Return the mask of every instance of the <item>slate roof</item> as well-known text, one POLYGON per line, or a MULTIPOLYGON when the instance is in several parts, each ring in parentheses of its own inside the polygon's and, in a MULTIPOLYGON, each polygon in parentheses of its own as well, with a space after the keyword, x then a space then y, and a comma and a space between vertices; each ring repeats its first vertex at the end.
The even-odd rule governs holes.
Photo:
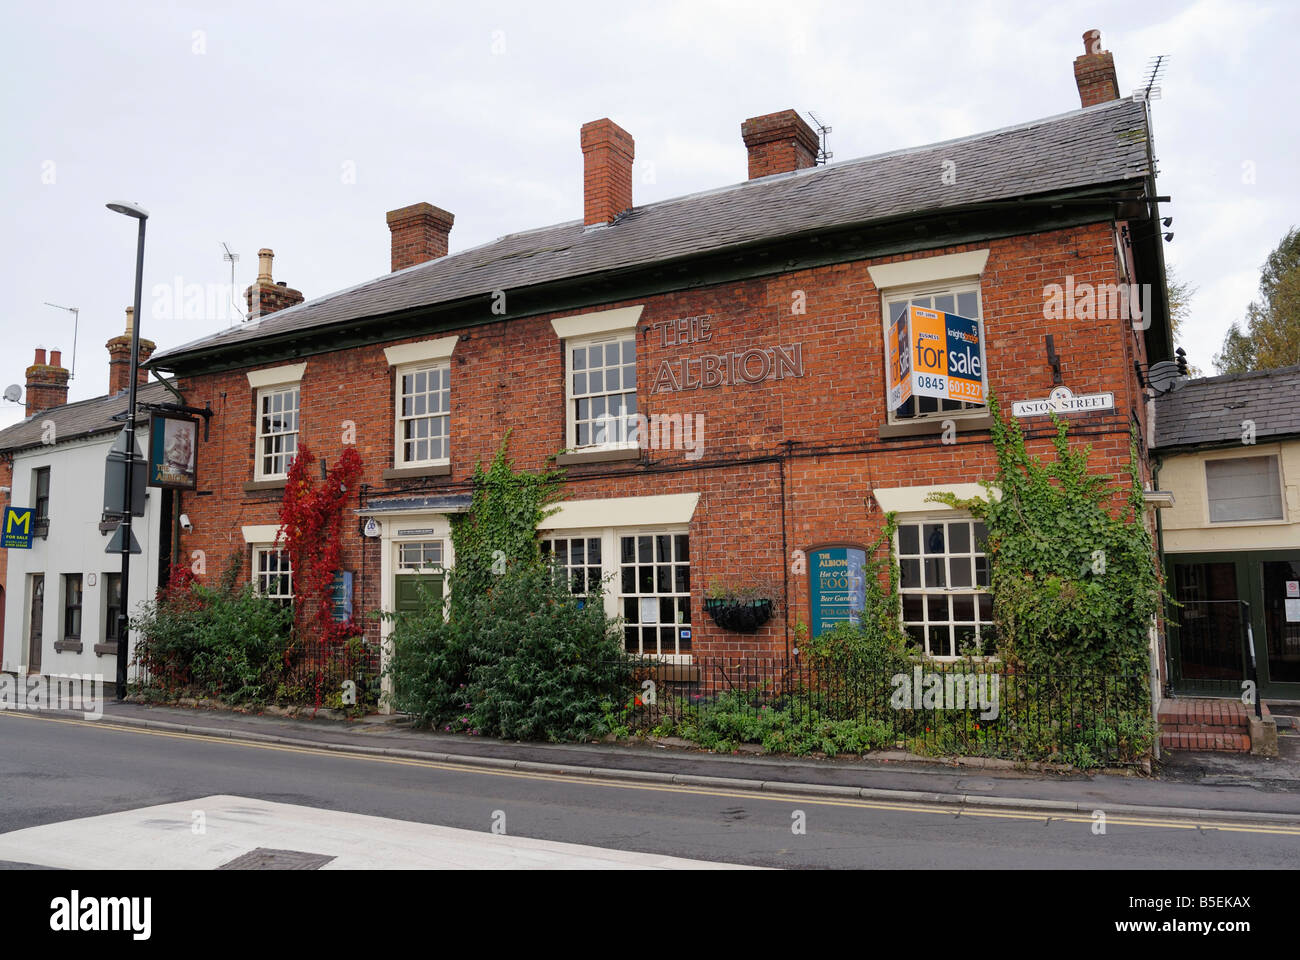
POLYGON ((263 337, 381 315, 560 280, 710 253, 741 245, 967 205, 1131 181, 1148 175, 1146 112, 1141 102, 1124 99, 957 140, 772 176, 631 209, 611 225, 585 228, 580 220, 512 235, 281 310, 258 321, 231 328, 154 355, 149 366, 167 370, 166 359, 199 350, 249 342, 263 337), (944 161, 955 163, 955 184, 943 184, 944 161))
POLYGON ((1254 420, 1256 440, 1300 434, 1300 365, 1278 369, 1189 380, 1178 390, 1157 397, 1155 403, 1155 449, 1162 449, 1224 443, 1241 443, 1244 419, 1254 420))
MULTIPOLYGON (((41 445, 45 421, 54 421, 57 442, 87 437, 101 433, 119 431, 125 422, 111 419, 115 414, 126 413, 128 395, 124 392, 71 403, 45 411, 0 431, 0 451, 14 451, 41 445)), ((174 401, 175 397, 159 382, 155 381, 137 388, 137 402, 156 403, 174 401)), ((148 416, 138 412, 137 423, 148 416)))

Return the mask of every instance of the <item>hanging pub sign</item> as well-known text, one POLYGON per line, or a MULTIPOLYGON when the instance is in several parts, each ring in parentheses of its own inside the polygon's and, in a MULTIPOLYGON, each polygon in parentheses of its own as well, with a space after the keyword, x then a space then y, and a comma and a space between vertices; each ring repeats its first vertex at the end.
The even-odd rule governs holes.
POLYGON ((859 624, 865 605, 865 568, 866 550, 852 546, 826 546, 809 551, 810 601, 810 635, 814 638, 839 623, 849 621, 859 624))
POLYGON ((149 453, 148 486, 175 489, 195 489, 197 484, 197 420, 180 415, 155 412, 150 415, 149 430, 149 453))
POLYGON ((910 304, 890 326, 886 338, 888 393, 888 410, 894 411, 914 396, 920 396, 979 404, 984 404, 984 354, 979 321, 910 304))

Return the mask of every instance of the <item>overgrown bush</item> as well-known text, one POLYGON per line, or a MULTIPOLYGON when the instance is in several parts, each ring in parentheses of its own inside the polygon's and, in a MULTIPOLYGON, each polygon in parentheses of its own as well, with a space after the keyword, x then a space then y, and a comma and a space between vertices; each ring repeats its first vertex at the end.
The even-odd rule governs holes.
POLYGON ((619 693, 618 675, 611 665, 623 658, 618 624, 607 617, 598 591, 584 597, 571 595, 566 579, 545 564, 514 561, 475 595, 462 595, 455 617, 444 618, 442 596, 429 595, 420 610, 394 617, 391 654, 385 671, 392 682, 392 704, 397 710, 411 715, 422 725, 512 739, 561 741, 587 738, 604 733, 602 704, 619 693))
POLYGON ((982 518, 988 529, 987 550, 992 570, 991 587, 999 657, 1014 666, 1041 671, 1102 671, 1116 675, 1149 670, 1148 633, 1163 594, 1151 538, 1143 521, 1144 504, 1134 436, 1126 479, 1088 471, 1089 445, 1069 445, 1067 424, 1054 415, 1053 458, 1029 456, 1021 426, 1014 418, 1003 420, 995 397, 990 397, 991 434, 998 460, 996 479, 985 483, 990 499, 960 499, 951 494, 937 494, 933 498, 982 518))
POLYGON ((288 608, 257 594, 251 584, 239 582, 240 556, 234 555, 216 586, 202 585, 187 577, 181 577, 153 601, 145 604, 130 625, 137 633, 135 660, 149 673, 154 688, 171 697, 183 693, 213 696, 230 703, 263 702, 271 698, 279 683, 291 634, 291 614, 288 608))

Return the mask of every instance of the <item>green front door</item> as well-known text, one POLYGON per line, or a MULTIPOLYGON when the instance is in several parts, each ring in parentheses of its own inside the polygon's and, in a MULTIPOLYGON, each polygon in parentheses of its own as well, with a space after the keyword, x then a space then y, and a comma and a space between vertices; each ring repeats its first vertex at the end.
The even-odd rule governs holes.
POLYGON ((440 603, 443 595, 443 574, 397 574, 395 578, 395 609, 396 613, 415 612, 427 609, 433 603, 440 603))

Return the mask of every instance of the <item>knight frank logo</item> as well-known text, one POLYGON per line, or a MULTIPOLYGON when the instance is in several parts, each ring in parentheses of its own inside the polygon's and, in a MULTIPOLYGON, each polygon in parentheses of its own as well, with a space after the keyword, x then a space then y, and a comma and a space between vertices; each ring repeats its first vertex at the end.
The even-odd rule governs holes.
POLYGON ((141 941, 151 939, 151 897, 82 897, 75 888, 68 897, 58 897, 51 901, 50 930, 57 932, 131 932, 134 940, 141 941))

